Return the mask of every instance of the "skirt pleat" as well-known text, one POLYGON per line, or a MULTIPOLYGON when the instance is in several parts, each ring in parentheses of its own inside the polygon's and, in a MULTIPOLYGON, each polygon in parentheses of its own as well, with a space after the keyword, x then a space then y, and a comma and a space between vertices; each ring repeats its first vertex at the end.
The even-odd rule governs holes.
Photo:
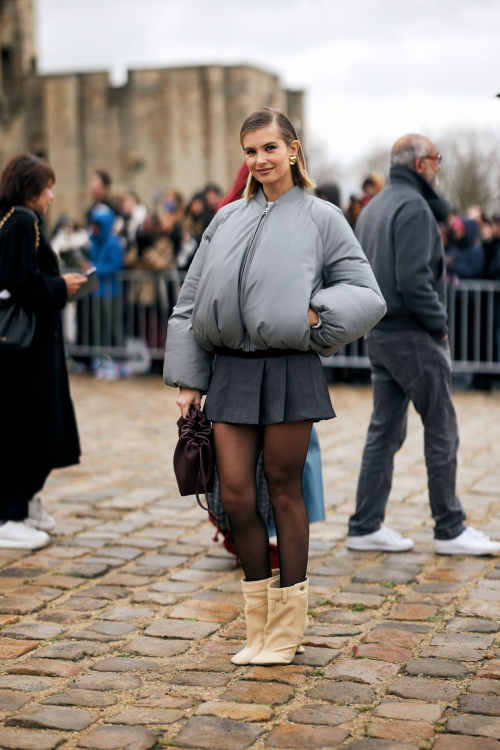
POLYGON ((210 421, 237 424, 249 424, 262 425, 311 420, 315 422, 336 417, 331 403, 324 371, 319 355, 311 351, 272 357, 245 358, 220 354, 216 356, 213 372, 204 407, 205 414, 210 421))

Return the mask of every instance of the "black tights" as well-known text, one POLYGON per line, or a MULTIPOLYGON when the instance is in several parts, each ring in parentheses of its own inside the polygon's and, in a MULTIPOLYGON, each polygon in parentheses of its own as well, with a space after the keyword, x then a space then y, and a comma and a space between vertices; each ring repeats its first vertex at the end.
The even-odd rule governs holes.
POLYGON ((307 567, 309 536, 309 523, 302 490, 302 477, 309 444, 312 421, 276 424, 262 427, 249 425, 214 423, 216 462, 220 485, 221 501, 229 520, 231 531, 247 581, 261 580, 271 576, 268 531, 257 504, 256 471, 259 455, 263 451, 264 469, 276 526, 281 577, 281 587, 288 587, 305 580, 307 567))

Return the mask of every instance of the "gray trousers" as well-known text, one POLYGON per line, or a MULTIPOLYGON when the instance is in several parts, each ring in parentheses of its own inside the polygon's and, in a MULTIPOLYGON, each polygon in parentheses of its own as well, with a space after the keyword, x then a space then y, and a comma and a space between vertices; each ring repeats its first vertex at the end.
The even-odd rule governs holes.
POLYGON ((371 331, 366 338, 368 354, 372 367, 372 377, 374 406, 363 455, 357 492, 356 511, 349 521, 349 534, 353 536, 369 534, 378 530, 383 521, 392 483, 394 456, 406 439, 409 401, 413 403, 424 424, 424 446, 430 503, 435 526, 435 539, 448 539, 456 537, 464 530, 465 512, 456 494, 457 453, 459 443, 457 420, 451 397, 451 355, 448 341, 438 342, 425 331, 402 330, 398 331, 371 331))

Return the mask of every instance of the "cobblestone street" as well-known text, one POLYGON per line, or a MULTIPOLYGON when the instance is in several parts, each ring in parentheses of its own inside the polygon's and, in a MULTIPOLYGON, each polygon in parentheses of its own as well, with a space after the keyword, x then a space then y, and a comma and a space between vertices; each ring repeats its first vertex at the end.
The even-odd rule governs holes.
MULTIPOLYGON (((344 546, 348 515, 352 512, 361 454, 371 409, 369 388, 337 387, 330 389, 338 419, 317 425, 322 448, 327 521, 311 526, 310 573, 310 625, 304 641, 306 649, 289 667, 235 667, 230 661, 245 636, 239 580, 242 573, 223 549, 194 498, 179 498, 172 467, 178 413, 174 393, 157 378, 108 383, 74 376, 72 384, 84 455, 80 466, 53 473, 42 496, 46 507, 57 517, 59 534, 51 547, 34 553, 0 551, 0 621, 2 625, 0 693, 0 747, 24 750, 71 748, 144 750, 172 745, 183 748, 349 748, 353 750, 493 750, 500 747, 500 572, 498 558, 444 558, 432 554, 432 523, 428 507, 421 424, 412 412, 407 442, 397 458, 388 524, 416 539, 416 551, 404 554, 348 553, 344 546)), ((500 394, 456 393, 455 398, 461 433, 459 491, 471 524, 500 540, 500 394)))

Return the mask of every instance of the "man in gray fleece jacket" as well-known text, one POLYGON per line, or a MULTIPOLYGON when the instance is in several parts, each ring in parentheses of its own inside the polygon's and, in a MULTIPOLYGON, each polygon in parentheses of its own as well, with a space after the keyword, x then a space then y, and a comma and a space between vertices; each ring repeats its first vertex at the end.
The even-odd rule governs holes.
POLYGON ((373 270, 387 305, 387 314, 365 338, 372 369, 374 407, 363 456, 357 492, 356 512, 350 519, 347 546, 352 549, 367 550, 404 551, 413 548, 414 542, 382 524, 392 483, 394 455, 401 448, 406 436, 408 407, 411 400, 422 418, 430 504, 435 524, 435 552, 442 554, 495 554, 500 552, 500 544, 491 541, 483 533, 465 525, 465 513, 456 493, 457 452, 459 443, 457 421, 451 398, 451 358, 448 338, 444 252, 440 233, 430 205, 440 199, 435 191, 441 158, 432 142, 423 136, 407 135, 399 139, 392 148, 389 186, 371 201, 358 220, 356 234, 373 270))

